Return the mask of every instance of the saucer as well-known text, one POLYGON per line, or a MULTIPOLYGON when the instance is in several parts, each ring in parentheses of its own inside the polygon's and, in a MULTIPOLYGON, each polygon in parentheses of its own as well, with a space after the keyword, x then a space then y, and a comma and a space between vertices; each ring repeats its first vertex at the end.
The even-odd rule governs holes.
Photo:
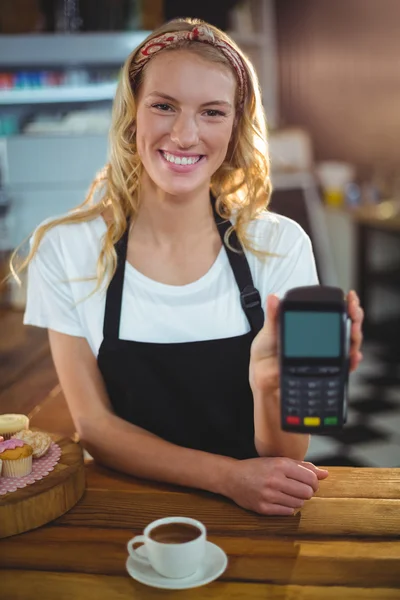
MULTIPOLYGON (((126 563, 126 567, 129 574, 132 578, 142 583, 152 587, 167 589, 187 589, 202 586, 218 578, 226 569, 228 562, 227 556, 223 550, 218 546, 210 542, 206 541, 205 556, 203 562, 197 571, 192 575, 188 577, 177 579, 167 578, 157 573, 151 566, 143 565, 129 556, 126 563)), ((140 554, 145 556, 145 551, 143 546, 138 549, 140 554)))

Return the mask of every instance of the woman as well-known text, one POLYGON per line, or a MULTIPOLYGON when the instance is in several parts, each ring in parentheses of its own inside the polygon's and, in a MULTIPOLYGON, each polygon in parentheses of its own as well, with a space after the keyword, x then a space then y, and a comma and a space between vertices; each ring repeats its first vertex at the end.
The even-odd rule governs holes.
MULTIPOLYGON (((279 381, 277 354, 277 315, 280 296, 291 287, 318 283, 310 240, 296 223, 266 212, 270 194, 269 169, 263 110, 255 71, 233 41, 218 29, 196 20, 173 20, 149 36, 126 60, 114 102, 109 165, 94 183, 86 202, 74 212, 45 224, 37 230, 31 250, 26 323, 48 328, 51 349, 58 376, 80 438, 92 456, 107 466, 137 476, 204 489, 228 496, 241 506, 264 514, 289 515, 311 497, 327 472, 303 461, 310 437, 280 430, 279 381)), ((349 298, 352 318, 352 369, 357 367, 360 357, 362 312, 354 292, 349 298)))

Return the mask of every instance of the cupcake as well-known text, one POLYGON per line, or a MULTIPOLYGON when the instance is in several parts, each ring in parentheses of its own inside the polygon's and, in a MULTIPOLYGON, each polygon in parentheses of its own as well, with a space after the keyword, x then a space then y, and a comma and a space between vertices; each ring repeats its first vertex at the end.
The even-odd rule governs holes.
POLYGON ((22 477, 31 473, 32 469, 32 460, 33 448, 21 440, 15 439, 10 439, 0 443, 0 458, 3 463, 3 477, 22 477))
POLYGON ((22 414, 4 414, 0 416, 0 436, 4 437, 5 440, 9 439, 16 433, 22 430, 28 429, 29 425, 29 418, 22 414))
POLYGON ((21 440, 25 442, 32 447, 33 451, 33 458, 36 459, 40 458, 45 455, 49 448, 52 442, 51 436, 44 432, 25 430, 23 430, 13 435, 12 439, 17 439, 21 440))

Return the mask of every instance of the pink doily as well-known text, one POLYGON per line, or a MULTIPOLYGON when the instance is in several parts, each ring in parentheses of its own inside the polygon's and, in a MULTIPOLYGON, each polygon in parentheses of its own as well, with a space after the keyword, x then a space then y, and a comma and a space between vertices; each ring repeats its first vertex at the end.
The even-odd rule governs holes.
POLYGON ((56 444, 53 441, 47 453, 42 457, 38 459, 33 459, 32 472, 28 475, 18 478, 9 478, 0 476, 0 495, 3 495, 7 493, 16 491, 18 489, 23 488, 43 478, 52 471, 59 460, 62 452, 60 447, 56 444))

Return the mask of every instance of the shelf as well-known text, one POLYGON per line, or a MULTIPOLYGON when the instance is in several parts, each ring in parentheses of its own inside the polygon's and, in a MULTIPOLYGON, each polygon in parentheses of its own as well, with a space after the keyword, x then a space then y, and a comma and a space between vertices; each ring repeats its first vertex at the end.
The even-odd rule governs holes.
POLYGON ((0 68, 21 68, 53 66, 65 66, 114 65, 121 66, 130 53, 148 36, 150 31, 138 31, 115 33, 45 34, 10 35, 0 35, 0 68))
POLYGON ((87 102, 92 101, 113 100, 117 85, 114 81, 111 83, 95 84, 73 87, 61 86, 52 88, 34 89, 21 89, 0 91, 0 105, 61 103, 66 102, 87 102))

